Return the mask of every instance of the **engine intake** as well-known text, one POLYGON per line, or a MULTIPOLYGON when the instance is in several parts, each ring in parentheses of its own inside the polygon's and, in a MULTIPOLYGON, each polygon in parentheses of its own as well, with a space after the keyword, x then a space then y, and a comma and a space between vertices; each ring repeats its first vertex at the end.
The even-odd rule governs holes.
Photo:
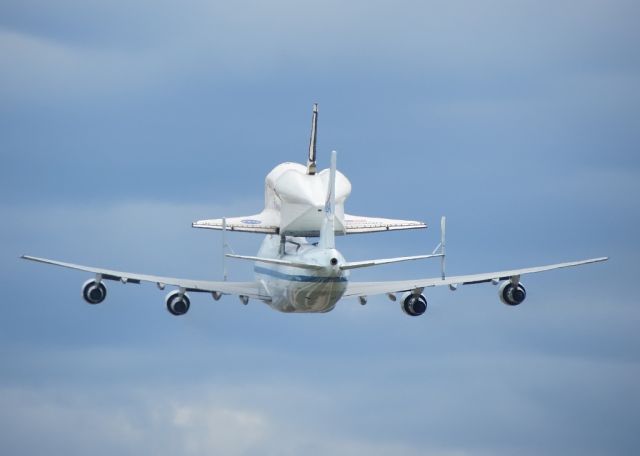
POLYGON ((98 282, 93 279, 89 279, 83 284, 82 289, 82 296, 84 300, 88 303, 93 305, 103 302, 106 297, 107 293, 106 286, 102 282, 98 282))
POLYGON ((424 295, 416 295, 410 292, 406 292, 402 297, 400 301, 401 301, 401 307, 404 313, 410 316, 418 316, 423 315, 427 308, 427 301, 424 295))
POLYGON ((501 301, 505 304, 511 306, 519 305, 525 300, 526 296, 526 291, 523 285, 520 282, 516 287, 511 281, 506 281, 502 283, 499 289, 499 296, 501 301))
POLYGON ((174 316, 178 316, 186 314, 190 307, 190 301, 187 295, 182 293, 178 290, 174 290, 167 295, 165 299, 166 306, 168 311, 174 316))

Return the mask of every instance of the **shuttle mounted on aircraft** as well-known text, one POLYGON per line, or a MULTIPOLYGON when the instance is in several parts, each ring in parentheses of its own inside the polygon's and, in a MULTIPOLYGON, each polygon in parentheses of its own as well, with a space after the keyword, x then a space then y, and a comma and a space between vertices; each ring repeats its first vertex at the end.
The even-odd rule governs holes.
POLYGON ((468 275, 448 276, 445 270, 445 217, 441 219, 441 240, 431 254, 351 262, 346 260, 336 247, 336 236, 376 232, 427 228, 424 222, 352 215, 345 213, 345 202, 351 192, 351 183, 336 167, 337 154, 333 150, 329 168, 317 172, 316 147, 318 108, 314 104, 307 164, 283 163, 275 167, 265 178, 265 208, 259 213, 247 216, 201 220, 193 223, 193 227, 222 230, 224 256, 254 262, 255 280, 245 282, 226 281, 226 265, 223 280, 219 281, 184 279, 126 272, 93 267, 25 255, 24 259, 88 272, 93 275, 82 285, 82 296, 87 303, 96 304, 103 302, 107 294, 106 282, 113 281, 138 284, 142 282, 154 283, 161 289, 173 287, 164 300, 168 311, 175 316, 186 314, 192 304, 188 293, 209 293, 217 301, 224 295, 237 295, 244 305, 255 298, 282 312, 301 313, 321 313, 331 311, 343 297, 356 297, 362 305, 372 295, 385 295, 392 301, 398 301, 403 312, 411 316, 420 316, 428 309, 424 289, 444 285, 455 291, 459 285, 486 283, 498 285, 499 300, 512 307, 525 301, 526 291, 521 281, 523 275, 605 261, 604 257, 525 268, 468 275), (437 257, 440 261, 441 273, 439 277, 375 282, 353 282, 349 280, 350 270, 437 257), (266 235, 256 256, 225 253, 225 237, 228 231, 259 233, 266 235))

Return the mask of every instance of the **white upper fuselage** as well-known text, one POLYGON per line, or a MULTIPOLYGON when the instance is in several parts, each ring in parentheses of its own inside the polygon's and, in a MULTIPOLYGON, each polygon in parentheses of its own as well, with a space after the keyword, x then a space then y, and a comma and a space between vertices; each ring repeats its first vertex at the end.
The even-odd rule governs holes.
MULTIPOLYGON (((286 162, 275 167, 267 176, 265 180, 265 212, 273 214, 274 219, 279 227, 280 234, 300 236, 318 232, 323 220, 329 182, 329 169, 325 169, 313 175, 307 174, 307 168, 299 163, 286 162)), ((336 174, 335 191, 335 225, 336 233, 342 234, 345 230, 344 223, 344 204, 351 191, 351 183, 339 170, 336 174)))
POLYGON ((262 258, 268 258, 319 265, 323 269, 305 269, 297 267, 269 264, 256 262, 254 268, 256 279, 264 289, 265 295, 270 296, 265 302, 275 309, 284 312, 320 313, 332 310, 347 288, 348 271, 343 271, 338 267, 345 262, 344 257, 335 249, 324 249, 308 242, 306 238, 296 237, 287 237, 284 246, 284 252, 281 251, 281 240, 279 236, 269 235, 264 240, 259 251, 258 256, 262 258))

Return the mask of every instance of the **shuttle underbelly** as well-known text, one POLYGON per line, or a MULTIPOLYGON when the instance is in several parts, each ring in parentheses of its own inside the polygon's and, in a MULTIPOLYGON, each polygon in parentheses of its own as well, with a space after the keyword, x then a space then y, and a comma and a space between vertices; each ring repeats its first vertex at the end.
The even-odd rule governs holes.
MULTIPOLYGON (((292 203, 282 202, 280 209, 280 233, 301 236, 310 236, 317 235, 319 229, 325 216, 324 213, 324 204, 320 205, 315 205, 307 203, 292 203)), ((344 233, 344 211, 342 207, 336 209, 335 220, 336 228, 337 233, 344 233)))

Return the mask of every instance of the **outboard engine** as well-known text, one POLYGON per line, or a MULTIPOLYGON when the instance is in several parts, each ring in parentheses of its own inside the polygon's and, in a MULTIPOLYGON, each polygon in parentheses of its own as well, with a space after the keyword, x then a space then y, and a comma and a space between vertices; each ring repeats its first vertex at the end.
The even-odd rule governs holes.
POLYGON ((526 296, 526 291, 524 287, 521 283, 518 283, 516 287, 511 281, 504 281, 501 285, 499 289, 499 296, 501 301, 505 304, 511 306, 519 305, 525 300, 526 296))
POLYGON ((186 314, 190 306, 190 302, 189 298, 186 294, 182 293, 178 290, 174 290, 167 295, 165 299, 167 309, 173 316, 178 316, 186 314))
POLYGON ((102 282, 98 282, 93 279, 89 279, 83 284, 82 289, 82 296, 85 301, 90 304, 98 304, 104 301, 105 297, 106 299, 107 291, 106 286, 102 282))
POLYGON ((401 302, 401 307, 404 313, 410 316, 420 316, 426 311, 427 307, 427 301, 424 295, 416 295, 410 292, 407 292, 402 295, 400 302, 401 302))

